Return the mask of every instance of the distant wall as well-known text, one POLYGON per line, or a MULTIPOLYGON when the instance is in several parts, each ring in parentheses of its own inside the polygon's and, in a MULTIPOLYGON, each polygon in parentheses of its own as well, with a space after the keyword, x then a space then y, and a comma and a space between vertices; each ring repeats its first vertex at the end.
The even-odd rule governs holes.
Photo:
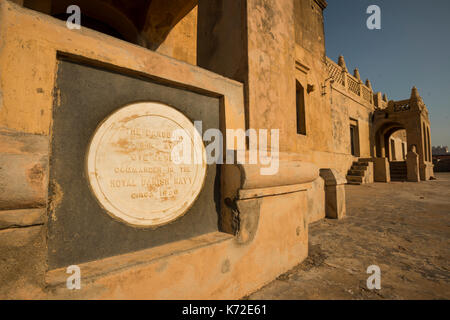
POLYGON ((450 156, 446 157, 441 157, 440 159, 436 159, 434 166, 434 171, 437 172, 450 172, 450 156))

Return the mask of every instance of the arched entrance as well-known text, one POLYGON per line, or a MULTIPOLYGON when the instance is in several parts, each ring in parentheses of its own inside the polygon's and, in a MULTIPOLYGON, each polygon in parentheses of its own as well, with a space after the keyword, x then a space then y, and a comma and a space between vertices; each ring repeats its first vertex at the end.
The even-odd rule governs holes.
POLYGON ((408 147, 407 140, 407 132, 403 125, 393 122, 391 123, 387 123, 377 130, 375 137, 376 141, 375 145, 376 147, 376 156, 380 158, 384 157, 388 160, 390 179, 392 181, 407 181, 407 166, 406 159, 408 147))
POLYGON ((433 175, 433 166, 431 156, 431 144, 429 131, 430 125, 427 108, 420 97, 416 88, 413 87, 410 99, 398 101, 390 101, 387 108, 375 110, 373 120, 374 136, 375 172, 381 174, 385 178, 378 181, 403 180, 407 180, 407 171, 414 170, 420 172, 420 180, 429 180, 433 175), (406 161, 408 154, 413 148, 414 145, 418 156, 418 168, 408 168, 406 161))

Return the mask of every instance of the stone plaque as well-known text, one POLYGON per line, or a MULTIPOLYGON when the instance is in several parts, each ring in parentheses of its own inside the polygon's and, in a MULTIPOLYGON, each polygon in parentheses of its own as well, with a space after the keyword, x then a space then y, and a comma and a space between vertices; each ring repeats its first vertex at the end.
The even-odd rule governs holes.
POLYGON ((161 103, 145 102, 128 105, 118 110, 105 119, 95 131, 87 152, 87 173, 92 191, 103 208, 114 218, 131 225, 141 227, 159 226, 171 222, 186 213, 196 199, 202 188, 206 175, 206 152, 200 135, 189 119, 176 109, 161 103))

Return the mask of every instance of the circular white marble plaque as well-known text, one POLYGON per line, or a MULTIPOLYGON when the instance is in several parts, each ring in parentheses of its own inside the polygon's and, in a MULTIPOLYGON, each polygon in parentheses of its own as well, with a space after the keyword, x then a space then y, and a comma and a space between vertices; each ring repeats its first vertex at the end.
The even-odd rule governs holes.
POLYGON ((134 226, 143 227, 159 226, 171 222, 184 214, 193 204, 201 190, 206 176, 206 152, 200 135, 188 118, 174 108, 161 103, 146 102, 128 105, 116 111, 103 121, 97 129, 88 148, 87 157, 87 172, 92 191, 101 205, 112 217, 134 226))

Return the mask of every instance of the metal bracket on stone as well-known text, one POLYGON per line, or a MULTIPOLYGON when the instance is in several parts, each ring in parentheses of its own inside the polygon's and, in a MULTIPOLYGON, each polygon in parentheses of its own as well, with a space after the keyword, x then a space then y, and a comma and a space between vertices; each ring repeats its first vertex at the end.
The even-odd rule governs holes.
POLYGON ((310 183, 319 177, 319 169, 313 164, 296 160, 282 160, 278 159, 279 163, 278 173, 271 175, 260 175, 261 164, 243 164, 229 165, 228 174, 225 174, 225 184, 233 185, 234 191, 227 192, 228 196, 224 200, 225 205, 231 210, 232 216, 227 219, 228 223, 228 229, 236 236, 236 241, 240 244, 248 244, 255 238, 259 223, 262 203, 265 197, 279 195, 307 190, 310 183))
POLYGON ((234 234, 238 243, 241 244, 245 244, 250 242, 254 239, 258 227, 260 211, 261 198, 242 200, 226 198, 224 203, 233 211, 233 218, 232 223, 234 234))

